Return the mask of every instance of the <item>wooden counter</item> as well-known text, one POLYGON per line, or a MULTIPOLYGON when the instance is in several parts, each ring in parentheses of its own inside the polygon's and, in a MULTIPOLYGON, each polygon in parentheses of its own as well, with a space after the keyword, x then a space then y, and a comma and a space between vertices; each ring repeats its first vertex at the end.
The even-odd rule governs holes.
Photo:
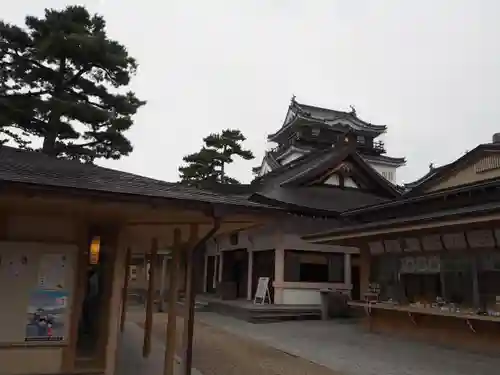
POLYGON ((409 306, 396 305, 389 303, 380 302, 374 303, 369 303, 358 301, 348 302, 348 305, 354 307, 363 307, 367 311, 377 309, 405 312, 409 314, 421 314, 448 317, 469 320, 477 320, 500 323, 500 317, 455 312, 445 311, 435 308, 421 308, 409 306))
POLYGON ((365 324, 370 331, 398 335, 413 338, 443 345, 481 352, 486 352, 498 355, 500 350, 500 317, 487 316, 457 312, 443 311, 437 308, 424 308, 396 305, 390 303, 376 302, 369 303, 361 301, 350 301, 349 306, 363 309, 366 315, 365 324))

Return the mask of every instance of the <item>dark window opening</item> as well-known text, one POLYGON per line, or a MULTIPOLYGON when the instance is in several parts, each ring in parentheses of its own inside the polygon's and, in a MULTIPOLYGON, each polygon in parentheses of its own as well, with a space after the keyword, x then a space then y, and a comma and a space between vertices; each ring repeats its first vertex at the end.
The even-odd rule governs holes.
POLYGON ((284 281, 293 282, 313 282, 340 283, 344 283, 344 261, 345 255, 342 253, 327 253, 292 250, 285 250, 284 281))
POLYGON ((326 264, 300 263, 300 268, 299 281, 315 282, 328 282, 328 265, 326 264))
POLYGON ((232 233, 229 238, 230 245, 234 246, 237 245, 238 245, 238 233, 232 233))

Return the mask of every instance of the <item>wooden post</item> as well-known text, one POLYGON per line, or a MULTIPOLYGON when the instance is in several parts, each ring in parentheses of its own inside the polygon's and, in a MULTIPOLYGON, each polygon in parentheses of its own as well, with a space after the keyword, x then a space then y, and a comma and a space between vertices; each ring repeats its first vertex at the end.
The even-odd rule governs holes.
POLYGON ((90 234, 89 223, 83 222, 78 225, 78 251, 74 265, 74 287, 75 293, 73 297, 69 327, 69 341, 68 345, 64 351, 62 363, 62 369, 66 372, 71 372, 75 369, 75 364, 77 345, 78 329, 82 313, 82 308, 87 288, 87 282, 86 282, 89 252, 90 234))
POLYGON ((248 255, 247 284, 247 300, 252 300, 253 298, 252 293, 253 273, 253 257, 254 259, 253 253, 251 249, 247 250, 248 255))
POLYGON ((363 297, 368 291, 371 280, 371 258, 370 251, 369 247, 365 244, 359 245, 360 255, 359 260, 360 258, 360 296, 364 299, 363 297))
POLYGON ((154 283, 156 263, 158 248, 158 242, 156 238, 153 238, 151 244, 151 248, 149 256, 149 271, 148 290, 146 308, 145 325, 144 332, 143 353, 143 357, 145 358, 149 357, 151 350, 151 337, 153 322, 153 309, 155 297, 155 283, 154 283))
POLYGON ((174 234, 170 271, 169 280, 168 303, 167 310, 168 308, 168 315, 166 337, 166 346, 164 360, 164 375, 174 375, 174 371, 176 347, 176 313, 178 289, 178 282, 181 251, 181 232, 179 228, 174 229, 174 234))
POLYGON ((120 323, 120 331, 123 332, 126 319, 127 303, 128 290, 129 278, 129 267, 131 260, 131 251, 130 246, 127 250, 125 260, 125 268, 123 285, 122 294, 121 318, 120 323))
POLYGON ((160 279, 159 298, 158 309, 159 313, 164 311, 164 297, 165 283, 165 279, 167 267, 167 256, 166 254, 162 254, 162 265, 160 279))
POLYGON ((203 255, 203 252, 195 248, 198 241, 198 225, 191 225, 190 234, 189 247, 186 252, 186 285, 184 313, 184 317, 183 321, 184 325, 183 333, 182 354, 182 375, 191 375, 192 353, 192 344, 194 329, 194 314, 196 289, 196 273, 194 270, 194 264, 200 260, 200 254, 203 255))
MULTIPOLYGON (((113 290, 115 274, 117 270, 117 260, 119 256, 119 242, 120 226, 112 226, 107 228, 101 228, 102 237, 101 238, 101 249, 102 255, 100 258, 98 267, 104 269, 103 275, 104 279, 101 285, 103 285, 102 296, 104 302, 99 314, 94 317, 98 323, 99 337, 97 342, 98 352, 105 356, 111 330, 111 323, 117 327, 118 311, 116 311, 116 316, 113 322, 110 321, 111 313, 113 310, 112 300, 113 296, 113 290)), ((120 301, 115 297, 115 304, 120 301)), ((107 358, 102 358, 104 364, 107 358)), ((116 330, 114 334, 119 334, 116 330)))

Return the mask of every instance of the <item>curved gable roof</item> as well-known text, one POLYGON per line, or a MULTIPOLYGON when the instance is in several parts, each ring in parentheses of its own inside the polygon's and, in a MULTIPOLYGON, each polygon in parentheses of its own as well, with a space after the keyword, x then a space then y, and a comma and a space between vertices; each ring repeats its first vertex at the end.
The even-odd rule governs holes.
POLYGON ((409 184, 410 190, 404 195, 413 196, 423 194, 433 187, 444 181, 455 173, 472 163, 486 154, 491 153, 500 153, 500 143, 489 143, 487 144, 481 144, 472 150, 466 153, 451 163, 445 165, 434 169, 413 183, 409 184))
POLYGON ((359 119, 354 111, 350 112, 345 112, 299 103, 292 98, 285 121, 279 130, 272 134, 268 135, 269 140, 275 139, 279 135, 283 133, 287 129, 299 121, 315 122, 327 126, 343 125, 346 127, 346 131, 350 129, 378 134, 384 133, 387 128, 385 125, 375 125, 359 119))

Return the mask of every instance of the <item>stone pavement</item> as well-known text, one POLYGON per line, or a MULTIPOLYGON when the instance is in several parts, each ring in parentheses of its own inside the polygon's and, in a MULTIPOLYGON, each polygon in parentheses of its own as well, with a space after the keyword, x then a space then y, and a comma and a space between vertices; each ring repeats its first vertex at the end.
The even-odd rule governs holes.
POLYGON ((500 372, 500 358, 493 357, 434 346, 424 343, 368 333, 352 321, 296 321, 267 324, 254 324, 209 312, 197 312, 196 316, 199 321, 225 330, 231 333, 254 339, 290 354, 301 357, 347 375, 489 375, 500 372))
MULTIPOLYGON (((116 368, 116 375, 163 375, 164 348, 164 344, 153 336, 152 341, 152 348, 150 357, 147 359, 142 358, 143 330, 136 324, 132 322, 127 322, 123 333, 120 338, 116 368)), ((193 368, 192 375, 200 375, 202 374, 193 368)), ((180 364, 176 369, 176 373, 180 373, 180 364)))

